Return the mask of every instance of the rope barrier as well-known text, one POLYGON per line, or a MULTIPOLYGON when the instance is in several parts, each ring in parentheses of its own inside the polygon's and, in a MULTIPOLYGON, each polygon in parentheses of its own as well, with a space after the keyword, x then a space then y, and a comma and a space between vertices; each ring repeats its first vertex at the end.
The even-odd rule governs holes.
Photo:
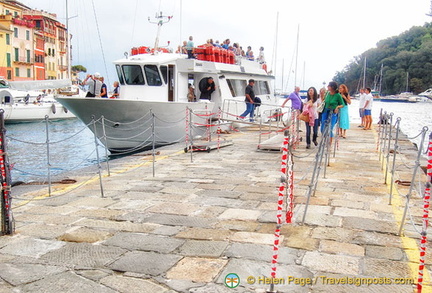
POLYGON ((429 223, 429 218, 428 220, 429 215, 430 197, 430 192, 432 181, 432 132, 429 137, 428 152, 427 179, 426 186, 423 199, 424 201, 423 206, 422 229, 420 247, 420 253, 419 268, 418 277, 417 292, 420 293, 422 292, 423 284, 423 273, 425 266, 426 251, 427 237, 427 230, 429 223))

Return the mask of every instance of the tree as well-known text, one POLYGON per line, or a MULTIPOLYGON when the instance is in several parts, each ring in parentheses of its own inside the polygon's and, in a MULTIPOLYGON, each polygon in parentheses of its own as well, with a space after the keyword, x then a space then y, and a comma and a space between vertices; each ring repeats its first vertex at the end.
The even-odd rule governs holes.
POLYGON ((87 72, 87 70, 84 66, 80 65, 75 65, 71 67, 71 70, 76 73, 81 72, 87 72))

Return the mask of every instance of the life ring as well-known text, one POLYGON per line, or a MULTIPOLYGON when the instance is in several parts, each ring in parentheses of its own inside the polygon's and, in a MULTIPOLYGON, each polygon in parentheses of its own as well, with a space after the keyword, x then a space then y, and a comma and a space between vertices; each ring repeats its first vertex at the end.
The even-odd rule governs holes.
POLYGON ((51 110, 53 114, 56 114, 56 107, 54 103, 51 105, 51 110))

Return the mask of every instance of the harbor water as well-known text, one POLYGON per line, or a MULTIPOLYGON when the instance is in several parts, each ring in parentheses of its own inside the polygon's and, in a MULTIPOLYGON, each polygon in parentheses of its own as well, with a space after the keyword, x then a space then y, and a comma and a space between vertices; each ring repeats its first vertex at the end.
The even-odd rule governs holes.
MULTIPOLYGON (((12 166, 12 181, 36 182, 46 182, 49 167, 52 176, 58 178, 67 176, 63 174, 98 164, 94 135, 79 119, 71 119, 59 121, 52 121, 48 123, 48 135, 46 121, 29 123, 6 124, 6 134, 8 145, 9 162, 12 166), (46 143, 49 139, 49 149, 46 143)), ((409 137, 415 137, 422 131, 423 127, 428 127, 428 136, 432 128, 432 101, 413 103, 384 102, 374 101, 372 114, 374 125, 378 122, 381 108, 388 113, 394 113, 393 124, 397 117, 401 118, 400 128, 409 137)), ((358 113, 358 100, 352 100, 352 104, 349 106, 350 122, 357 125, 360 121, 358 113)), ((105 149, 99 144, 98 150, 100 162, 106 160, 105 149)), ((417 137, 412 141, 419 146, 421 137, 417 137)), ((347 130, 347 139, 355 139, 347 130)), ((426 147, 427 139, 424 146, 426 147)))

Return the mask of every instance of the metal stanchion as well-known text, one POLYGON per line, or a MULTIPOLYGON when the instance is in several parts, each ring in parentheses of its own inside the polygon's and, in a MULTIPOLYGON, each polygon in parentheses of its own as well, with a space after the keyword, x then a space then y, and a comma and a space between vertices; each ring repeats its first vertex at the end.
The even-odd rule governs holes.
POLYGON ((109 160, 107 144, 107 138, 106 133, 104 120, 104 116, 101 116, 101 121, 102 125, 103 135, 105 142, 105 152, 107 167, 108 176, 110 176, 110 169, 109 160))
POLYGON ((395 166, 396 157, 398 149, 398 140, 400 128, 400 123, 401 119, 402 118, 398 117, 396 123, 396 133, 394 146, 393 159, 391 173, 390 191, 389 196, 389 203, 391 206, 392 202, 392 196, 394 180, 395 166))
POLYGON ((385 125, 382 137, 381 154, 382 159, 381 160, 382 164, 381 165, 381 170, 385 169, 384 168, 384 158, 385 156, 384 151, 386 147, 387 136, 388 130, 388 124, 389 126, 388 120, 388 116, 386 111, 385 113, 386 125, 385 125))
POLYGON ((11 205, 12 201, 11 192, 11 180, 9 164, 7 153, 7 147, 5 138, 5 134, 6 130, 4 124, 4 110, 0 108, 0 152, 0 165, 1 195, 1 234, 6 235, 12 235, 14 231, 14 224, 11 205))
POLYGON ((389 160, 390 152, 390 148, 392 137, 393 115, 395 114, 391 113, 390 114, 390 122, 388 140, 387 150, 386 159, 386 167, 385 171, 384 184, 387 184, 388 170, 389 160))
POLYGON ((46 139, 47 155, 47 167, 48 185, 48 193, 50 197, 51 195, 51 172, 50 153, 50 149, 49 130, 49 116, 45 114, 46 135, 46 139))
POLYGON ((101 166, 100 162, 99 149, 98 151, 97 131, 95 118, 96 117, 92 116, 92 120, 94 131, 94 139, 96 151, 97 158, 97 162, 100 185, 101 195, 102 199, 104 197, 104 193, 102 181, 101 166))
POLYGON ((155 115, 150 108, 150 112, 152 117, 152 126, 151 124, 152 132, 152 174, 154 178, 155 176, 155 155, 156 157, 155 148, 155 138, 156 140, 155 133, 155 115))
POLYGON ((422 132, 422 137, 414 167, 413 173, 410 186, 408 193, 405 198, 407 198, 403 215, 399 231, 399 235, 401 235, 402 230, 405 220, 410 200, 412 191, 414 184, 417 172, 420 166, 420 158, 422 154, 423 150, 423 145, 425 141, 426 134, 428 130, 428 127, 423 127, 422 132))

